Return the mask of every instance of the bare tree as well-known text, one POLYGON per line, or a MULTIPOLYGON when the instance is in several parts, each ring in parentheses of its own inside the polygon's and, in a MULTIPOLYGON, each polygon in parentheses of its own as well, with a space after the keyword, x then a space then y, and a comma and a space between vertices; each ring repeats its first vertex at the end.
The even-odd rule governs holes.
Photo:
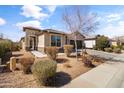
MULTIPOLYGON (((77 32, 78 32, 84 35, 84 34, 87 35, 91 33, 92 32, 94 32, 98 24, 98 22, 94 19, 97 17, 95 13, 93 14, 94 13, 89 13, 88 8, 89 7, 84 7, 84 10, 85 12, 80 11, 80 7, 78 6, 74 6, 72 11, 71 12, 70 14, 69 12, 66 8, 65 11, 63 14, 63 19, 65 23, 68 30, 69 31, 74 34, 75 49, 76 53, 76 58, 78 61, 78 57, 77 44, 77 32)), ((83 48, 82 49, 83 51, 83 48)))

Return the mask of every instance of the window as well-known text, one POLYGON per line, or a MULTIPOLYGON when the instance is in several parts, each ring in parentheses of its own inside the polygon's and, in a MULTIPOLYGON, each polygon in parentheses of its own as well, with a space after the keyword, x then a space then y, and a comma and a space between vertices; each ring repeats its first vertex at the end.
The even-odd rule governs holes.
POLYGON ((53 35, 51 37, 51 46, 54 46, 61 47, 61 36, 57 36, 53 35))

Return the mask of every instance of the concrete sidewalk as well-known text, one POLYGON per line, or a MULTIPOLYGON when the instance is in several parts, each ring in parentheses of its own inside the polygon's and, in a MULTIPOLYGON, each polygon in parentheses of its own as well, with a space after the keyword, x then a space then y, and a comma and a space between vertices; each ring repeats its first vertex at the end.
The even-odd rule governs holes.
POLYGON ((116 62, 111 62, 109 63, 105 63, 91 70, 84 74, 83 74, 80 76, 71 81, 71 82, 63 87, 64 88, 108 88, 106 87, 111 88, 119 88, 124 87, 124 63, 116 62))
POLYGON ((41 52, 37 51, 31 51, 31 52, 35 57, 40 58, 47 57, 47 55, 41 52))

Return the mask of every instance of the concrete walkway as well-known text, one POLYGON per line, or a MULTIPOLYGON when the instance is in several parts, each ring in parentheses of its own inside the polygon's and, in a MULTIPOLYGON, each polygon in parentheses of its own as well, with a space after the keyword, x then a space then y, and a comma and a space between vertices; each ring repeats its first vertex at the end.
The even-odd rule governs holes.
POLYGON ((64 88, 108 88, 106 87, 111 88, 119 88, 124 87, 124 63, 118 62, 111 62, 109 63, 105 63, 91 70, 84 74, 83 74, 80 76, 71 81, 70 83, 64 86, 64 88))
MULTIPOLYGON (((47 54, 37 51, 31 51, 31 52, 35 57, 40 58, 47 57, 47 54)), ((66 55, 63 53, 58 53, 59 56, 66 55)))
POLYGON ((107 60, 118 62, 124 62, 124 53, 119 54, 113 53, 109 53, 101 51, 93 50, 87 49, 88 54, 92 55, 103 58, 107 60))
POLYGON ((47 57, 47 55, 41 52, 37 51, 31 51, 31 52, 35 57, 40 58, 47 57))

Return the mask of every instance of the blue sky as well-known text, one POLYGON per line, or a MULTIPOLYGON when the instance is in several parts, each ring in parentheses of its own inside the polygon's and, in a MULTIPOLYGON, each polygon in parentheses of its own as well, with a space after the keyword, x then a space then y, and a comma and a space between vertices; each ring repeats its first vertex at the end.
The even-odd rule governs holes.
MULTIPOLYGON (((25 26, 32 26, 43 29, 48 28, 56 29, 64 31, 66 31, 66 29, 62 19, 62 15, 65 8, 69 9, 71 10, 73 6, 37 6, 33 5, 27 6, 26 5, 22 6, 8 5, 9 6, 1 5, 0 8, 0 33, 3 33, 5 38, 8 38, 14 41, 19 41, 22 36, 24 36, 25 33, 22 31, 22 27, 25 26)), ((124 35, 124 15, 123 10, 124 12, 124 6, 116 6, 112 5, 108 6, 102 5, 103 6, 99 5, 94 6, 92 5, 93 6, 88 6, 89 10, 89 12, 92 12, 97 14, 97 19, 96 19, 99 23, 100 24, 94 34, 103 34, 109 36, 109 37, 120 36, 124 35)), ((83 9, 83 6, 79 6, 82 7, 83 9)), ((82 11, 83 13, 83 10, 82 11)))

